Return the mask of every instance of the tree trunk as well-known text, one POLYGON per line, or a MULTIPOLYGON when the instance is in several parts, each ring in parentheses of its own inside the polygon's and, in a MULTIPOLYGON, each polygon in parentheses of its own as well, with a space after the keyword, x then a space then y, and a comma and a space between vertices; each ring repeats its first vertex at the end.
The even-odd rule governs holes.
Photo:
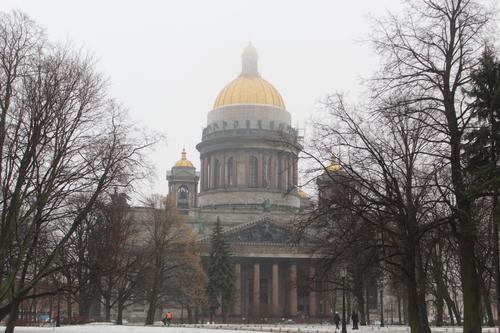
POLYGON ((153 325, 154 323, 155 315, 157 307, 158 295, 159 282, 160 278, 160 274, 158 271, 158 267, 160 266, 156 266, 154 273, 153 280, 153 284, 151 289, 150 289, 148 301, 149 305, 145 322, 145 325, 153 325))
POLYGON ((14 333, 14 331, 19 312, 19 308, 20 304, 19 301, 14 301, 10 310, 8 319, 7 320, 6 327, 4 333, 14 333))
POLYGON ((353 295, 356 299, 357 301, 360 320, 360 325, 365 327, 366 323, 365 310, 365 305, 363 293, 364 293, 363 284, 361 279, 357 279, 354 285, 353 291, 353 295))
POLYGON ((490 296, 489 294, 489 290, 484 281, 483 279, 481 284, 483 292, 482 294, 483 296, 484 313, 485 315, 486 323, 489 327, 493 327, 495 326, 493 317, 493 313, 492 309, 490 296))
POLYGON ((72 301, 71 296, 69 293, 66 297, 67 315, 68 324, 72 322, 72 301))
POLYGON ((447 304, 450 314, 452 313, 453 315, 454 316, 450 315, 450 316, 453 321, 453 316, 455 317, 457 326, 458 324, 460 327, 462 323, 461 322, 460 313, 459 315, 458 310, 456 304, 452 299, 447 288, 445 288, 443 296, 444 296, 444 299, 447 304))
POLYGON ((367 285, 365 290, 366 294, 366 325, 370 325, 370 312, 369 295, 369 289, 367 285))
POLYGON ((455 325, 454 318, 454 314, 453 310, 451 306, 448 302, 445 303, 447 303, 449 318, 450 316, 450 325, 453 326, 455 325))
POLYGON ((408 248, 408 254, 406 259, 407 263, 407 271, 410 275, 407 280, 408 304, 408 318, 410 327, 412 333, 431 333, 427 315, 427 311, 425 299, 425 277, 419 253, 420 253, 418 246, 413 246, 410 241, 408 248))
POLYGON ((436 326, 439 327, 443 326, 444 316, 444 300, 441 294, 438 292, 436 296, 436 301, 435 305, 436 309, 436 326))
POLYGON ((107 322, 111 321, 111 307, 112 309, 111 303, 108 297, 107 299, 106 297, 105 302, 105 321, 107 322))
POLYGON ((350 324, 350 319, 352 311, 351 310, 351 293, 347 291, 346 292, 346 304, 347 302, 346 309, 346 323, 349 324, 350 324))
POLYGON ((118 301, 117 308, 117 315, 116 324, 118 325, 122 325, 123 323, 123 317, 124 305, 122 301, 118 301))
POLYGON ((188 323, 191 324, 193 323, 193 319, 192 308, 191 306, 187 306, 187 313, 188 319, 188 323))
POLYGON ((83 291, 79 293, 79 304, 78 302, 79 310, 79 323, 87 323, 89 320, 90 314, 91 300, 87 292, 83 291))
POLYGON ((398 292, 397 299, 398 317, 398 324, 401 325, 402 325, 402 313, 401 308, 402 304, 401 299, 401 287, 398 292))
POLYGON ((222 323, 226 324, 225 323, 226 317, 225 311, 226 313, 225 308, 225 303, 223 298, 221 296, 220 299, 220 312, 222 319, 222 323))
POLYGON ((464 318, 463 333, 481 333, 481 323, 480 280, 478 275, 477 266, 475 259, 476 249, 476 228, 475 223, 471 217, 471 212, 470 201, 467 195, 466 186, 463 178, 462 161, 462 135, 459 129, 454 102, 454 98, 451 94, 448 86, 444 86, 444 107, 448 125, 449 133, 451 176, 456 202, 457 217, 460 229, 460 235, 458 236, 461 273, 464 318))
POLYGON ((403 320, 405 324, 408 324, 409 321, 408 316, 408 307, 409 309, 408 299, 407 295, 403 295, 403 320))
POLYGON ((153 294, 150 296, 148 309, 146 318, 145 323, 145 325, 153 325, 154 323, 155 316, 156 310, 156 306, 157 298, 155 294, 153 294))
POLYGON ((408 289, 408 316, 409 324, 412 333, 429 333, 431 332, 426 318, 422 318, 421 313, 422 315, 421 306, 419 306, 421 297, 418 294, 416 288, 410 287, 408 289))
POLYGON ((496 306, 497 318, 497 323, 500 323, 500 270, 499 237, 500 211, 500 206, 498 203, 498 194, 496 189, 493 198, 492 212, 493 234, 493 257, 495 274, 496 298, 497 308, 496 306))
POLYGON ((479 281, 474 257, 475 249, 475 238, 471 236, 461 236, 460 252, 462 261, 461 270, 463 292, 464 316, 464 333, 481 333, 481 309, 479 281))

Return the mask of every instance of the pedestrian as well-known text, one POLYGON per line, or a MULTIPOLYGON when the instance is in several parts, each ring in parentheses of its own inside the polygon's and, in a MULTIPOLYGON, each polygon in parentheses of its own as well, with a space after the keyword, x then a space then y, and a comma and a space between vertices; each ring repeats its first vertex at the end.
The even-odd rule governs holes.
POLYGON ((169 311, 165 314, 164 320, 163 318, 163 322, 164 326, 170 326, 170 324, 173 318, 173 314, 169 311))
POLYGON ((358 326, 359 321, 359 317, 356 311, 354 310, 353 309, 351 317, 353 325, 353 330, 355 330, 359 329, 358 326))
POLYGON ((340 328, 339 324, 340 326, 340 317, 338 313, 336 312, 334 316, 334 322, 336 326, 336 329, 339 329, 340 328))

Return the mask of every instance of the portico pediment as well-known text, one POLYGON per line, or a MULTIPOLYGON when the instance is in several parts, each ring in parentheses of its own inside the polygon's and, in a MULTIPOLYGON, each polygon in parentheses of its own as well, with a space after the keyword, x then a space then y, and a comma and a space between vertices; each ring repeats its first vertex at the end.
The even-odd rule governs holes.
MULTIPOLYGON (((298 238, 293 228, 282 223, 274 221, 268 217, 254 222, 242 225, 229 229, 224 232, 227 243, 247 243, 256 244, 297 245, 298 238)), ((302 246, 304 242, 308 243, 308 240, 301 237, 300 242, 302 246)))
MULTIPOLYGON (((270 218, 265 218, 257 221, 237 226, 223 231, 227 243, 232 256, 243 257, 290 258, 310 258, 315 256, 314 251, 314 241, 312 236, 301 234, 299 241, 296 233, 290 225, 275 221, 270 218)), ((200 248, 202 256, 207 256, 210 251, 210 235, 200 239, 200 248)))

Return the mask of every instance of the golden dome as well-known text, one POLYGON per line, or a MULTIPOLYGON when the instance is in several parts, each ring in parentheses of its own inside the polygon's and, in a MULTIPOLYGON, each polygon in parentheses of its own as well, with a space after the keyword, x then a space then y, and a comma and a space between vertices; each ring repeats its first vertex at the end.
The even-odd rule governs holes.
POLYGON ((186 152, 184 148, 181 154, 181 159, 175 163, 174 167, 194 167, 192 163, 186 157, 186 152))
POLYGON ((297 195, 298 194, 300 198, 305 199, 309 199, 309 195, 305 192, 302 189, 302 187, 298 187, 297 191, 297 195))
POLYGON ((260 77, 257 68, 258 55, 254 47, 250 43, 244 51, 242 57, 242 71, 239 77, 226 85, 218 95, 214 104, 214 109, 227 105, 244 104, 254 104, 269 105, 284 109, 285 107, 282 97, 276 88, 267 81, 260 77))
POLYGON ((214 109, 222 106, 238 104, 256 104, 271 105, 285 110, 285 106, 281 96, 275 87, 265 80, 258 76, 241 76, 229 83, 219 94, 214 104, 214 109))

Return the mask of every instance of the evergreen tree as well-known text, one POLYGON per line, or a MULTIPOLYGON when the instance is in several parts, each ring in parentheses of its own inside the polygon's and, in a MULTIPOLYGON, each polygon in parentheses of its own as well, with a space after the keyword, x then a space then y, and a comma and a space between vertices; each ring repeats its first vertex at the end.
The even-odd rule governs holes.
POLYGON ((500 183, 500 178, 498 162, 500 154, 500 60, 496 58, 494 51, 487 47, 481 57, 478 69, 471 76, 473 85, 470 95, 473 99, 473 105, 475 112, 477 122, 474 128, 468 136, 469 141, 466 147, 468 165, 470 174, 473 178, 475 187, 473 195, 477 197, 489 194, 499 187, 500 183))
POLYGON ((217 221, 211 236, 211 248, 207 273, 208 277, 207 294, 208 302, 210 313, 210 321, 213 321, 213 317, 217 309, 221 308, 224 323, 226 322, 227 314, 235 291, 234 284, 234 276, 230 258, 229 247, 225 240, 219 218, 217 218, 217 221))
POLYGON ((500 184, 500 68, 500 62, 492 48, 486 47, 479 63, 478 69, 471 74, 472 82, 472 88, 469 96, 473 98, 473 105, 477 122, 475 127, 468 136, 469 141, 465 148, 468 170, 471 178, 470 185, 470 194, 472 198, 491 197, 491 219, 493 230, 493 250, 494 274, 496 282, 497 316, 500 316, 500 276, 499 249, 498 245, 499 239, 500 210, 498 197, 500 184))

